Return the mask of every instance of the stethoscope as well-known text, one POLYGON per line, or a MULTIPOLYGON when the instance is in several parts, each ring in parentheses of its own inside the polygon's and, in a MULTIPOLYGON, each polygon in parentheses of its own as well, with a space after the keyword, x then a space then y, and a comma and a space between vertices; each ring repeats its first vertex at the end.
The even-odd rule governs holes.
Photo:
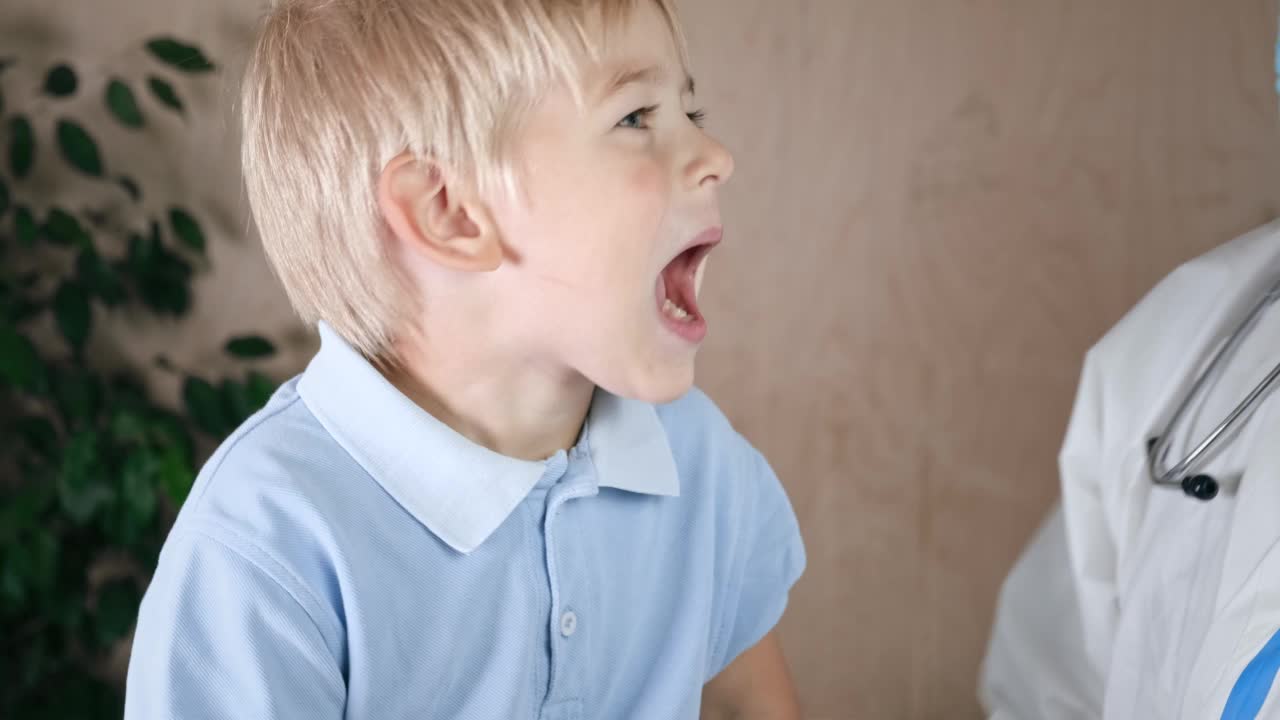
POLYGON ((1280 364, 1276 365, 1264 379, 1198 444, 1177 464, 1166 470, 1160 469, 1167 456, 1173 429, 1203 389, 1225 369, 1225 364, 1270 304, 1280 297, 1280 282, 1276 282, 1258 302, 1213 357, 1160 433, 1148 441, 1147 449, 1149 478, 1155 485, 1165 487, 1180 487, 1187 495, 1205 501, 1213 499, 1219 492, 1219 481, 1207 473, 1194 473, 1211 450, 1225 442, 1231 431, 1244 423, 1280 378, 1280 364))

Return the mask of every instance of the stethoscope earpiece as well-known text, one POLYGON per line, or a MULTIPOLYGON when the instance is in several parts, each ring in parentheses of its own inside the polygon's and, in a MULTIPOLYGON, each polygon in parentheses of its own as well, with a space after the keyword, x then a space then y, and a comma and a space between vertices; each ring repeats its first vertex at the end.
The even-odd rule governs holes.
POLYGON ((1211 500, 1218 494, 1219 484, 1212 476, 1205 474, 1199 474, 1184 478, 1181 484, 1183 490, 1187 495, 1203 501, 1211 500))

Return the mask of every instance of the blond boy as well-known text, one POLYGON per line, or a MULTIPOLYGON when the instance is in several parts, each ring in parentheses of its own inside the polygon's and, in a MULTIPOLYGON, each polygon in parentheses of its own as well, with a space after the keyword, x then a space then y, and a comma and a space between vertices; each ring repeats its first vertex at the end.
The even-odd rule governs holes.
POLYGON ((170 536, 141 611, 127 687, 128 718, 796 718, 798 705, 773 629, 805 561, 793 510, 769 465, 692 384, 695 354, 707 328, 696 298, 704 261, 721 237, 717 192, 733 171, 732 157, 701 128, 677 19, 668 0, 293 0, 269 11, 243 83, 244 169, 248 194, 269 257, 298 313, 319 327, 323 346, 309 366, 224 444, 205 467, 170 536))

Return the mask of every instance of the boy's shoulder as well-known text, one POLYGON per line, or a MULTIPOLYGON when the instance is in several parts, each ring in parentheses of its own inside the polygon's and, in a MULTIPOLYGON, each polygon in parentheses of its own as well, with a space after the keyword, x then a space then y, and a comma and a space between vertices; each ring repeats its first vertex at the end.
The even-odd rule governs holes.
POLYGON ((740 489, 744 475, 754 476, 763 474, 772 480, 772 470, 762 455, 747 438, 738 431, 720 407, 701 389, 695 387, 682 397, 672 402, 654 406, 665 433, 680 475, 682 488, 700 482, 721 480, 729 482, 727 490, 740 489))
POLYGON ((303 402, 297 388, 298 377, 283 384, 264 407, 247 420, 220 445, 201 470, 174 527, 175 534, 189 528, 214 527, 254 544, 296 532, 312 537, 332 534, 331 519, 349 513, 353 506, 368 502, 369 485, 360 481, 364 471, 331 436, 303 402))

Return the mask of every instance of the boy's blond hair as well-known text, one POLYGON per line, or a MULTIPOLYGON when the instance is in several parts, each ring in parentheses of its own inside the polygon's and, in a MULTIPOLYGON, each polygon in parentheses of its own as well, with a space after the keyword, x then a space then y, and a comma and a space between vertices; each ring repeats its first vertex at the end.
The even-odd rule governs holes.
POLYGON ((684 41, 671 0, 282 0, 266 15, 247 67, 242 88, 243 169, 247 196, 267 254, 295 309, 308 324, 323 319, 367 357, 387 359, 394 336, 414 323, 420 308, 406 280, 387 254, 386 229, 375 200, 376 180, 385 164, 403 151, 438 162, 470 189, 516 191, 509 146, 523 114, 556 80, 566 81, 581 100, 579 57, 599 57, 590 24, 603 19, 606 30, 625 18, 637 2, 654 1, 668 21, 683 58, 684 41))

